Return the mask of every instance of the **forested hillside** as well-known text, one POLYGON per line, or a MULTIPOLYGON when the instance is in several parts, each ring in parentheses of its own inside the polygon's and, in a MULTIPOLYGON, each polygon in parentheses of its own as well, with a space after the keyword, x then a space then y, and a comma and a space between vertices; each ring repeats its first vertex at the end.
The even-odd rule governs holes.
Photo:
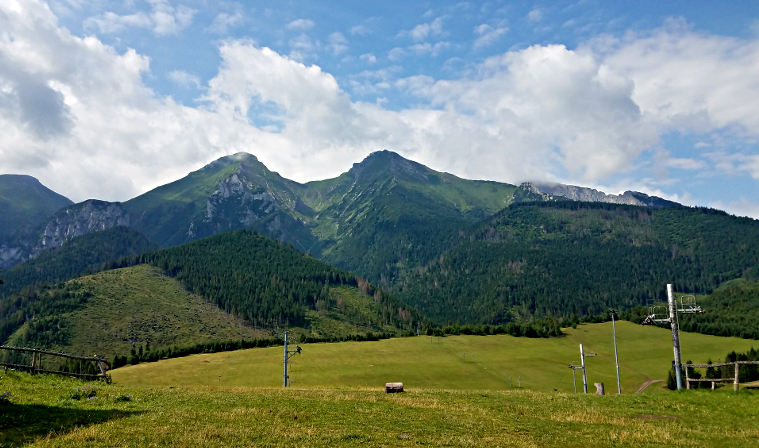
POLYGON ((223 310, 249 321, 281 325, 304 326, 308 310, 331 309, 344 306, 330 294, 330 289, 345 286, 355 287, 372 298, 376 327, 390 325, 403 329, 411 329, 421 319, 417 312, 390 295, 351 273, 338 269, 312 257, 298 252, 289 245, 248 230, 241 230, 213 236, 191 243, 150 253, 140 257, 140 261, 154 265, 180 281, 192 292, 206 298, 223 310))
POLYGON ((89 233, 73 239, 59 247, 43 251, 38 256, 5 271, 0 271, 0 277, 5 282, 0 288, 0 299, 20 291, 25 287, 43 282, 50 283, 67 280, 75 277, 114 266, 117 260, 123 257, 132 257, 156 249, 156 245, 147 240, 145 236, 130 228, 119 226, 100 232, 89 233))
POLYGON ((736 218, 714 210, 682 207, 670 207, 657 210, 632 206, 568 202, 514 204, 461 237, 455 247, 442 253, 430 263, 407 271, 403 280, 394 286, 398 296, 439 322, 455 321, 479 323, 496 323, 535 316, 558 316, 598 314, 610 307, 625 309, 663 298, 666 283, 673 283, 680 292, 702 292, 712 290, 724 281, 741 276, 743 271, 758 264, 759 256, 759 222, 746 218, 736 218))

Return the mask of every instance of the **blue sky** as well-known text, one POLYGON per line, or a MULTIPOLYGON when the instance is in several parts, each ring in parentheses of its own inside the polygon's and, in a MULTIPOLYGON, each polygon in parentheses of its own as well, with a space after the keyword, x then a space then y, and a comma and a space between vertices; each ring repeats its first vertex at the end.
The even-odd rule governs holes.
POLYGON ((380 2, 274 1, 246 2, 169 1, 9 0, 0 7, 0 72, 0 131, 4 132, 2 172, 30 174, 71 199, 124 200, 182 176, 220 156, 241 151, 250 152, 280 174, 302 182, 336 176, 374 150, 389 149, 441 171, 467 177, 518 183, 525 180, 552 181, 594 187, 613 194, 632 189, 694 205, 711 206, 759 218, 759 102, 759 2, 639 1, 487 2, 380 2))

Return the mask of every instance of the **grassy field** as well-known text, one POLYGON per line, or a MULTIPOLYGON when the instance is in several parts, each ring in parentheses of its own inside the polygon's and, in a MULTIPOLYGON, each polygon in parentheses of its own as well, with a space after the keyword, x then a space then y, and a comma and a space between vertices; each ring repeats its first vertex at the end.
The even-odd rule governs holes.
MULTIPOLYGON (((608 393, 616 393, 612 323, 581 325, 576 329, 565 329, 566 337, 547 339, 516 338, 509 336, 452 336, 438 339, 428 337, 402 338, 371 342, 349 342, 329 344, 305 344, 301 355, 296 356, 290 374, 295 387, 378 387, 389 381, 402 381, 411 391, 423 388, 473 390, 505 390, 518 385, 531 390, 573 392, 572 372, 568 363, 580 361, 578 344, 583 343, 587 353, 598 353, 596 357, 586 359, 591 393, 595 382, 604 382, 608 393)), ((282 382, 282 347, 198 355, 117 369, 111 372, 114 382, 125 385, 241 387, 275 387, 282 382)), ((624 321, 616 323, 623 394, 634 392, 646 379, 665 379, 672 357, 671 333, 668 329, 640 326, 624 321)), ((693 333, 681 333, 684 361, 704 362, 721 360, 730 350, 745 351, 758 345, 757 341, 709 336, 693 333)), ((659 384, 649 388, 647 392, 661 390, 659 384)), ((581 392, 581 377, 578 371, 578 388, 581 392)))
POLYGON ((8 372, 0 380, 0 391, 11 391, 11 405, 0 403, 0 446, 79 446, 83 447, 130 446, 220 447, 225 446, 292 447, 413 446, 617 447, 621 446, 740 447, 759 446, 759 395, 752 391, 690 391, 651 395, 593 396, 517 389, 502 391, 463 391, 414 388, 403 394, 386 394, 379 388, 354 388, 332 389, 304 388, 187 387, 145 387, 93 384, 89 394, 81 394, 83 383, 73 380, 8 372))

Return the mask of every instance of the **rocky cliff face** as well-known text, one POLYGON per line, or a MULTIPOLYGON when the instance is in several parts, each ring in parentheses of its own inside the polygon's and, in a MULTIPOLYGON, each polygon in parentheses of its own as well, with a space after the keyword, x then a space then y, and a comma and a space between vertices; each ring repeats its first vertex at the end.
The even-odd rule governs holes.
POLYGON ((274 198, 270 192, 250 180, 242 173, 234 173, 230 177, 220 180, 217 186, 217 190, 206 200, 206 212, 201 222, 191 222, 188 237, 192 238, 197 228, 210 227, 210 233, 231 230, 242 227, 248 227, 272 213, 278 210, 274 198))
POLYGON ((561 197, 575 201, 588 202, 599 202, 640 206, 658 208, 677 204, 674 202, 637 192, 627 191, 620 195, 608 194, 591 188, 552 183, 525 182, 520 187, 525 189, 533 193, 542 195, 546 199, 552 199, 556 197, 561 197))
POLYGON ((58 247, 67 241, 90 232, 105 230, 117 226, 130 226, 130 219, 128 214, 119 203, 115 203, 96 200, 90 200, 68 207, 56 213, 44 228, 40 245, 35 249, 35 253, 48 248, 58 247))

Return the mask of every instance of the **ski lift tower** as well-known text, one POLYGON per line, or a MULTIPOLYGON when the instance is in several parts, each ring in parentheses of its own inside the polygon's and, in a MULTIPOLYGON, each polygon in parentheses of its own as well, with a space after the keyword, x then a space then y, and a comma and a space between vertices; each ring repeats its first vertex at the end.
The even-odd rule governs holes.
POLYGON ((678 314, 704 314, 704 312, 696 302, 695 296, 680 296, 679 304, 674 295, 672 284, 667 284, 668 306, 656 305, 652 305, 649 309, 649 314, 643 322, 643 324, 664 324, 669 323, 671 328, 674 354, 674 364, 678 391, 684 389, 682 378, 682 363, 679 333, 679 323, 678 314))
POLYGON ((288 367, 288 363, 289 359, 296 355, 301 353, 302 349, 297 344, 295 350, 289 350, 288 343, 288 331, 284 331, 284 357, 283 368, 284 366, 283 375, 283 387, 288 387, 289 383, 288 367))

